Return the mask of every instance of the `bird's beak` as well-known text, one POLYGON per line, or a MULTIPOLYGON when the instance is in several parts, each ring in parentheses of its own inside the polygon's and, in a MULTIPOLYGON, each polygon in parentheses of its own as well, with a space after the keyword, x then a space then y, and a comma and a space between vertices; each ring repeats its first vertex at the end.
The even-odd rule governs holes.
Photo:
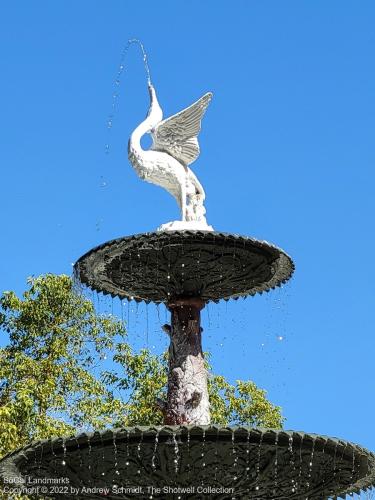
POLYGON ((155 90, 152 84, 150 83, 149 82, 148 87, 149 93, 151 101, 152 101, 155 96, 155 90))

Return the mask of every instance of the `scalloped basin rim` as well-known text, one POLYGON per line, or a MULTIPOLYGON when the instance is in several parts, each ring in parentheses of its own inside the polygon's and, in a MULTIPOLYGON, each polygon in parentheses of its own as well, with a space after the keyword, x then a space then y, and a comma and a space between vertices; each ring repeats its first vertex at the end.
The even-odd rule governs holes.
POLYGON ((300 481, 301 492, 311 500, 359 492, 373 486, 375 478, 375 455, 360 446, 341 439, 291 430, 217 425, 201 426, 192 425, 188 426, 139 426, 82 433, 76 436, 59 437, 35 442, 11 452, 0 461, 0 477, 10 476, 20 478, 25 474, 37 477, 61 477, 69 473, 74 484, 101 484, 102 475, 90 476, 94 471, 88 464, 93 463, 104 469, 107 482, 115 481, 156 481, 160 484, 173 474, 176 451, 179 458, 179 472, 175 480, 187 484, 189 467, 195 467, 192 480, 201 481, 207 479, 213 480, 214 471, 219 469, 218 479, 227 486, 233 479, 230 474, 233 463, 237 462, 237 475, 242 478, 236 484, 236 494, 240 497, 265 499, 274 497, 267 494, 274 483, 273 466, 277 452, 278 461, 279 495, 274 498, 301 499, 297 494, 288 493, 287 485, 291 479, 300 481), (162 467, 163 473, 153 476, 149 464, 155 459, 158 464, 165 463, 162 467), (130 468, 124 468, 124 453, 129 456, 130 468), (63 458, 69 463, 69 469, 61 465, 63 458), (111 478, 117 466, 119 476, 115 479, 111 478), (259 466, 259 479, 255 479, 254 472, 259 466), (144 466, 141 476, 137 475, 136 470, 144 466), (257 483, 259 490, 254 497, 253 491, 257 483), (206 467, 202 467, 201 462, 203 454, 206 467), (118 457, 114 459, 114 448, 118 457), (192 460, 192 465, 188 465, 188 459, 192 460))
POLYGON ((179 297, 201 297, 205 302, 234 299, 268 291, 282 285, 290 278, 294 271, 293 261, 283 250, 265 241, 235 234, 206 231, 173 231, 169 232, 141 233, 111 240, 95 247, 79 258, 74 267, 75 275, 81 283, 100 293, 106 294, 123 299, 159 303, 167 303, 172 299, 179 297))

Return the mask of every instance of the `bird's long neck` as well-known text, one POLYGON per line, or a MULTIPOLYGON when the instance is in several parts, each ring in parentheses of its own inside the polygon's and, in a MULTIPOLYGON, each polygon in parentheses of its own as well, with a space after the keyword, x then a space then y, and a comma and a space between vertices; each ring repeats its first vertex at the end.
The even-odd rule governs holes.
POLYGON ((129 144, 129 153, 141 154, 144 150, 141 145, 141 139, 144 134, 150 132, 162 119, 162 111, 159 105, 156 95, 155 91, 152 85, 149 85, 150 101, 150 107, 146 118, 133 132, 130 137, 129 144))
POLYGON ((142 153, 144 150, 141 145, 141 139, 143 135, 150 131, 153 126, 149 116, 132 132, 130 137, 129 144, 129 152, 131 151, 135 153, 142 153))

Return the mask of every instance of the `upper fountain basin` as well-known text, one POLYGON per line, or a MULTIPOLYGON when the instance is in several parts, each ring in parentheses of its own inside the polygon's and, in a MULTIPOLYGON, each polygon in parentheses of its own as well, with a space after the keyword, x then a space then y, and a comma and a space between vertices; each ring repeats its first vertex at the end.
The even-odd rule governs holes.
POLYGON ((80 282, 99 292, 131 300, 161 303, 167 303, 177 298, 198 297, 207 302, 240 297, 264 292, 279 286, 290 278, 294 270, 293 261, 284 251, 267 242, 232 234, 212 231, 170 231, 139 234, 116 239, 95 247, 79 259, 74 267, 75 273, 80 282))

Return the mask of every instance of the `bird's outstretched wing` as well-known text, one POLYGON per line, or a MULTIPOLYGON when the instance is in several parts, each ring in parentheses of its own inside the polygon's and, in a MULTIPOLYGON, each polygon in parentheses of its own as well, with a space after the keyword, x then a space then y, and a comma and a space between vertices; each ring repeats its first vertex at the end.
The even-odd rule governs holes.
POLYGON ((212 93, 208 92, 197 101, 187 108, 176 114, 162 121, 151 131, 153 142, 151 149, 168 153, 186 166, 196 160, 199 155, 200 151, 197 137, 201 129, 201 121, 208 105, 212 97, 212 93))

